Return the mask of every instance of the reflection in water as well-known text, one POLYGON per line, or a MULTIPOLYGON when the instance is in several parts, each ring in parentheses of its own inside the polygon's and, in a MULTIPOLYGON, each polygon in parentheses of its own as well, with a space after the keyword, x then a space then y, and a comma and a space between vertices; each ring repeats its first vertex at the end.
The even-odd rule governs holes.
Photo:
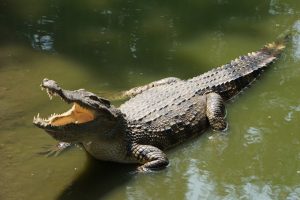
POLYGON ((277 0, 271 0, 270 2, 269 13, 272 15, 278 15, 282 14, 287 15, 291 15, 295 14, 295 11, 286 3, 281 2, 283 1, 277 0))
POLYGON ((253 200, 257 199, 262 200, 272 200, 272 194, 274 195, 270 186, 268 185, 264 185, 261 187, 258 186, 251 183, 247 183, 243 186, 244 196, 243 194, 242 198, 249 199, 253 199, 253 200))
POLYGON ((51 36, 49 35, 44 35, 34 34, 33 37, 32 42, 32 46, 35 50, 36 49, 44 51, 54 51, 53 46, 53 40, 51 36))
POLYGON ((293 36, 293 41, 294 55, 294 59, 296 60, 300 60, 300 20, 296 21, 293 27, 295 31, 295 32, 293 36))
POLYGON ((300 188, 299 187, 291 188, 289 187, 281 188, 277 186, 273 186, 268 184, 262 184, 261 186, 250 183, 246 183, 242 188, 242 190, 244 194, 241 199, 251 199, 255 200, 257 199, 262 200, 266 200, 281 199, 294 200, 299 199, 300 192, 300 188))
POLYGON ((136 35, 135 33, 131 33, 130 36, 131 40, 130 38, 130 42, 129 46, 131 47, 129 47, 133 58, 137 58, 137 43, 139 39, 136 35))
POLYGON ((36 49, 37 50, 49 52, 53 52, 55 51, 54 46, 54 31, 55 21, 57 17, 53 17, 43 16, 39 19, 38 19, 36 23, 32 24, 28 24, 27 26, 29 30, 28 32, 28 36, 30 39, 32 48, 36 49))
POLYGON ((299 199, 300 195, 300 187, 297 187, 297 188, 289 190, 289 193, 286 199, 289 200, 295 200, 299 199))
POLYGON ((199 169, 197 165, 197 161, 193 159, 192 158, 189 164, 189 167, 186 173, 186 176, 188 176, 188 181, 187 185, 188 189, 186 195, 186 199, 192 200, 201 199, 214 199, 212 195, 214 190, 215 190, 215 183, 210 179, 210 175, 208 171, 204 171, 199 169))
MULTIPOLYGON (((199 169, 199 164, 197 164, 197 160, 191 160, 189 167, 185 175, 188 177, 187 187, 187 191, 185 195, 185 199, 192 200, 204 199, 225 200, 241 199, 250 200, 262 200, 285 199, 293 200, 295 199, 299 199, 300 193, 300 186, 292 187, 287 187, 289 186, 282 187, 278 185, 274 185, 270 182, 260 182, 258 177, 251 176, 249 177, 241 177, 241 183, 237 184, 233 184, 229 182, 217 182, 209 171, 199 169)), ((219 179, 220 177, 216 178, 219 179)))

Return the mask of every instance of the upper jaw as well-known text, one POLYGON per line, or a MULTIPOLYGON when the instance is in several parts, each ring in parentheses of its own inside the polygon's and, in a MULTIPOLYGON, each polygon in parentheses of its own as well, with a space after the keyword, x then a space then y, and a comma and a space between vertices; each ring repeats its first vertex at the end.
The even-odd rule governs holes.
POLYGON ((45 77, 40 85, 42 89, 46 89, 46 90, 51 100, 53 96, 60 96, 65 102, 70 103, 76 103, 85 108, 92 109, 96 111, 98 110, 102 110, 103 106, 108 107, 110 107, 110 102, 107 100, 98 96, 91 92, 89 92, 83 89, 75 90, 74 91, 66 90, 62 89, 54 80, 50 80, 46 78, 45 77))
POLYGON ((105 111, 109 112, 110 103, 109 101, 99 97, 92 93, 84 90, 83 89, 71 91, 62 89, 54 80, 44 79, 40 85, 42 89, 46 89, 46 90, 51 100, 53 96, 59 96, 63 100, 68 103, 72 103, 74 104, 71 109, 61 114, 53 114, 46 119, 41 118, 38 114, 35 118, 34 116, 33 122, 37 127, 42 128, 46 130, 54 130, 60 128, 66 127, 70 125, 74 125, 76 126, 82 123, 94 120, 97 117, 98 113, 105 111))

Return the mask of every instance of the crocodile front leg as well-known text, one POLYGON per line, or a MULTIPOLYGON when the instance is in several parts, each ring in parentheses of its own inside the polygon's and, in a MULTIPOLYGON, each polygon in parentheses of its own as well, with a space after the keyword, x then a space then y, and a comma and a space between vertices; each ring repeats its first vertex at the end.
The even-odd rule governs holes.
POLYGON ((210 93, 208 94, 207 95, 207 100, 206 98, 207 104, 206 113, 209 123, 213 130, 221 131, 226 129, 227 127, 227 123, 225 120, 225 108, 222 97, 219 94, 215 93, 210 93))
POLYGON ((145 172, 153 170, 159 170, 165 168, 169 163, 168 159, 163 151, 156 147, 149 145, 140 145, 136 144, 135 146, 134 144, 131 150, 133 157, 137 159, 142 165, 137 168, 138 172, 145 172))
POLYGON ((156 81, 152 82, 143 86, 136 87, 124 92, 123 93, 123 97, 133 97, 151 88, 158 86, 172 83, 180 81, 182 81, 178 78, 173 77, 169 77, 156 81))
POLYGON ((47 155, 46 156, 48 157, 53 156, 57 156, 69 149, 73 144, 65 142, 59 142, 59 143, 53 146, 49 149, 45 150, 47 151, 39 152, 39 154, 47 155))

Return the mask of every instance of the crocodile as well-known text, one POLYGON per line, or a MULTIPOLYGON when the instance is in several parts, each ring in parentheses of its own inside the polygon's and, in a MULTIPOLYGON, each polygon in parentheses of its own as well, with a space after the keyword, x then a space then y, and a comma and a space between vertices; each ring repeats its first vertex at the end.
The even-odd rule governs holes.
POLYGON ((34 117, 33 122, 36 126, 42 129, 58 141, 63 150, 69 144, 81 144, 87 152, 95 158, 101 160, 125 163, 137 163, 137 172, 143 172, 163 169, 169 165, 169 161, 165 151, 189 139, 200 135, 206 130, 210 128, 217 131, 225 131, 228 125, 225 115, 225 103, 251 84, 265 69, 279 57, 285 47, 284 42, 274 42, 266 45, 261 49, 236 58, 228 63, 193 78, 187 80, 171 77, 156 81, 149 84, 131 89, 123 93, 128 99, 118 107, 113 106, 110 101, 84 89, 74 90, 66 90, 61 88, 57 82, 45 78, 41 84, 41 88, 46 90, 50 98, 57 95, 64 101, 72 106, 69 110, 61 114, 54 114, 44 120, 39 115, 34 117))

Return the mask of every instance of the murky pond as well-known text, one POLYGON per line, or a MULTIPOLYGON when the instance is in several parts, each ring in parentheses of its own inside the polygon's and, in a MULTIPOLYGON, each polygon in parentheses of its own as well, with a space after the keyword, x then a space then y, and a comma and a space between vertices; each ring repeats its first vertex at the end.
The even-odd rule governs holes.
MULTIPOLYGON (((249 1, 227 0, 178 1, 90 0, 34 0, 20 1, 0 0, 0 174, 0 200, 73 199, 195 199, 300 199, 300 91, 300 2, 296 0, 255 0, 249 1), (66 109, 66 105, 56 98, 50 102, 45 93, 40 91, 39 85, 44 76, 56 80, 66 88, 72 89, 85 88, 107 98, 112 98, 121 91, 169 76, 174 76, 184 79, 195 76, 245 53, 258 49, 266 43, 274 40, 287 29, 293 32, 291 41, 283 56, 252 86, 227 105, 228 120, 230 125, 226 133, 208 131, 203 135, 168 152, 171 165, 165 170, 149 174, 131 174, 135 166, 97 161, 91 158, 81 148, 75 148, 57 157, 46 157, 38 153, 56 144, 55 140, 32 125, 32 119, 39 111, 43 116, 66 109)), ((121 101, 114 101, 114 105, 120 105, 121 101)))

